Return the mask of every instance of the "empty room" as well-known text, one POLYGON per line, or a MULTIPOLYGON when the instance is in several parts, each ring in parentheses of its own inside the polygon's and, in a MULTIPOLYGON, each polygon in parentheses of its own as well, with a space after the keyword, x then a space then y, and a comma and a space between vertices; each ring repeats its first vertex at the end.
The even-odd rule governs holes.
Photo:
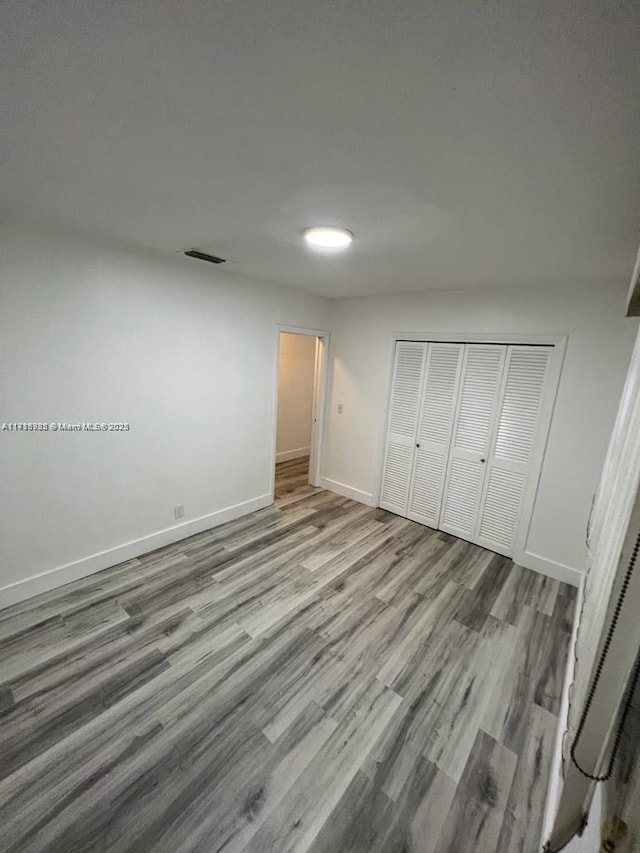
POLYGON ((0 11, 2 133, 0 231, 0 853, 640 853, 640 159, 638 153, 640 7, 633 0, 408 2, 161 0, 6 0, 0 11))

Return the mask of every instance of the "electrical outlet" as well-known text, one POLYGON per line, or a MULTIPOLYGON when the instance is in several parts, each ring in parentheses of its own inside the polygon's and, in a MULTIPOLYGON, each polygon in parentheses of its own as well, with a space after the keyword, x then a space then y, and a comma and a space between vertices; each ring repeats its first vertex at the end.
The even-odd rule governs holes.
POLYGON ((185 512, 183 504, 178 504, 174 506, 174 516, 176 519, 184 517, 185 512))
POLYGON ((342 402, 338 402, 337 407, 337 413, 339 414, 343 414, 344 408, 344 403, 342 402))

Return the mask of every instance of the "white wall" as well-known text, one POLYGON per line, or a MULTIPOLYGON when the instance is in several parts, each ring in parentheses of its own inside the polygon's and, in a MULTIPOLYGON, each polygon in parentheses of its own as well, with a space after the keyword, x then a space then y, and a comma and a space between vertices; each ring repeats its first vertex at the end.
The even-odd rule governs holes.
POLYGON ((315 364, 316 337, 289 333, 281 333, 280 339, 278 398, 277 427, 277 461, 296 458, 309 454, 311 437, 315 364))
POLYGON ((444 294, 375 297, 333 301, 331 315, 333 373, 324 461, 325 484, 375 503, 378 495, 385 428, 385 415, 391 367, 390 333, 415 332, 445 334, 458 341, 468 335, 484 333, 500 335, 537 334, 569 335, 567 350, 526 549, 530 565, 551 570, 568 579, 585 566, 585 529, 592 499, 598 482, 638 324, 637 320, 625 318, 626 285, 558 290, 520 290, 490 289, 444 294), (339 401, 344 402, 344 413, 335 412, 339 401))
POLYGON ((272 434, 278 323, 319 328, 326 327, 326 301, 291 289, 243 281, 216 267, 179 256, 139 253, 32 226, 4 223, 2 234, 2 422, 129 422, 130 432, 0 432, 2 511, 0 518, 1 542, 0 601, 5 604, 148 550, 270 502, 274 438, 272 434), (173 509, 177 503, 185 504, 185 527, 178 528, 173 509))
POLYGON ((602 802, 601 787, 597 785, 589 816, 588 823, 581 837, 575 836, 563 850, 563 853, 598 853, 602 850, 601 837, 602 811, 602 802))
POLYGON ((638 321, 623 318, 626 286, 568 291, 495 291, 326 301, 294 290, 244 281, 223 270, 181 257, 133 251, 34 226, 4 223, 2 231, 2 416, 3 422, 130 422, 129 433, 1 433, 0 601, 8 603, 207 527, 270 501, 274 437, 271 433, 276 373, 277 324, 331 329, 334 366, 324 460, 325 484, 341 484, 356 497, 374 501, 378 490, 390 365, 389 332, 406 330, 445 333, 568 333, 567 353, 527 549, 556 564, 583 568, 585 524, 603 460, 638 321), (173 505, 185 503, 185 525, 173 518, 173 505), (337 401, 344 401, 344 415, 335 414, 337 401))

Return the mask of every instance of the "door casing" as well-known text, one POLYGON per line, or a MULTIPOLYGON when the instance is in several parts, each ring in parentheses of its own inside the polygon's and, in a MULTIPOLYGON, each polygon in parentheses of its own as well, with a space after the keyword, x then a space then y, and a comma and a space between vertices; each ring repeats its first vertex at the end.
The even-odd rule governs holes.
POLYGON ((316 338, 316 354, 314 374, 314 385, 312 415, 312 430, 310 446, 310 460, 309 483, 314 486, 320 486, 322 471, 322 458, 324 445, 327 391, 327 376, 330 336, 329 331, 283 324, 276 324, 273 378, 272 414, 271 495, 275 499, 275 477, 277 430, 277 414, 279 371, 280 333, 289 333, 308 336, 316 338))

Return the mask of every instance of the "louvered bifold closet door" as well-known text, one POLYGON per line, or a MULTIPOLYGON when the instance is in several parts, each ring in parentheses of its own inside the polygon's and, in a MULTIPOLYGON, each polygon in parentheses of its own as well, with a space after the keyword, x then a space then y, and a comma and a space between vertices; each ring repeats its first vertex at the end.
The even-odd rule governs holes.
POLYGON ((383 474, 380 507, 400 515, 407 516, 409 492, 418 423, 418 414, 422 390, 427 347, 426 343, 398 341, 396 345, 383 474))
POLYGON ((486 469, 486 462, 493 432, 506 350, 506 346, 494 345, 469 344, 464 346, 464 354, 457 409, 450 452, 440 524, 441 529, 468 540, 474 540, 475 536, 486 469))
POLYGON ((498 415, 495 437, 488 461, 476 541, 484 547, 509 556, 513 554, 524 494, 534 451, 545 384, 552 347, 509 346, 498 408, 498 415))
POLYGON ((443 491, 451 438, 463 352, 464 347, 460 344, 430 343, 428 347, 421 409, 420 413, 413 472, 409 501, 408 518, 435 528, 439 525, 443 491))

